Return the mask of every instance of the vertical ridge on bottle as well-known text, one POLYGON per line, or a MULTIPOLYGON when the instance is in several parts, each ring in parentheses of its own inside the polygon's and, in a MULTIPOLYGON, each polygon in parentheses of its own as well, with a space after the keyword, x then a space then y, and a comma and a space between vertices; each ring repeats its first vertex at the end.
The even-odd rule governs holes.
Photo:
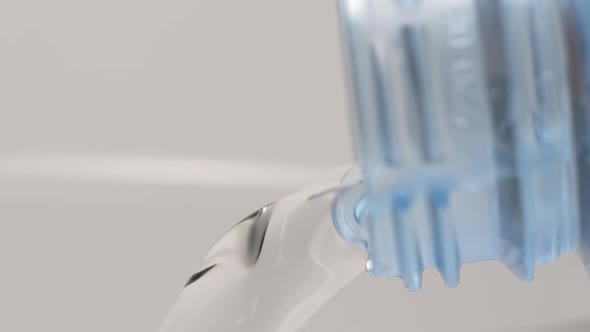
POLYGON ((416 122, 417 137, 423 160, 427 162, 433 162, 440 158, 440 152, 436 143, 437 136, 437 131, 435 126, 432 105, 430 105, 432 98, 431 78, 429 80, 429 68, 426 57, 426 32, 423 26, 406 26, 401 29, 401 37, 407 69, 406 98, 409 102, 405 111, 410 113, 410 117, 416 122))
MULTIPOLYGON (((357 141, 359 145, 357 151, 361 154, 360 159, 364 165, 382 165, 387 158, 383 149, 380 120, 379 102, 383 102, 378 95, 380 80, 374 76, 374 67, 378 66, 374 46, 370 40, 371 28, 368 18, 371 14, 369 5, 363 1, 346 0, 341 2, 341 11, 350 13, 350 15, 341 15, 346 21, 342 22, 346 48, 346 56, 349 62, 355 65, 350 66, 348 82, 355 95, 350 99, 356 110, 356 129, 358 137, 357 141)), ((363 167, 365 172, 374 169, 371 167, 363 167)))
POLYGON ((424 268, 421 256, 420 248, 418 244, 418 236, 415 223, 408 214, 412 205, 410 198, 404 195, 400 195, 394 194, 392 204, 394 205, 392 218, 394 221, 393 235, 397 246, 395 255, 399 256, 398 260, 400 264, 399 271, 400 275, 406 286, 411 291, 416 291, 420 290, 422 286, 423 272, 424 268))
POLYGON ((433 235, 433 253, 436 265, 445 283, 449 287, 454 287, 458 286, 460 279, 460 256, 458 251, 456 233, 455 229, 449 209, 450 200, 449 199, 449 193, 445 190, 435 190, 430 195, 429 203, 430 215, 430 225, 433 235))
POLYGON ((393 277, 399 275, 399 268, 404 266, 399 259, 392 259, 399 255, 399 248, 393 240, 396 229, 396 221, 393 217, 395 213, 395 206, 385 197, 380 195, 370 196, 370 204, 373 206, 368 206, 367 217, 367 222, 368 238, 367 240, 369 259, 370 264, 368 270, 373 274, 393 277))

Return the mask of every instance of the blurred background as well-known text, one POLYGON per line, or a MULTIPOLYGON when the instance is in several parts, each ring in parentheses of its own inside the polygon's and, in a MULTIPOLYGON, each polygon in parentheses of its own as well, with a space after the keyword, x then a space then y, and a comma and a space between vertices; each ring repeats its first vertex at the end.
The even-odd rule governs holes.
MULTIPOLYGON (((204 254, 227 229, 252 211, 311 182, 327 170, 352 161, 352 148, 347 115, 335 1, 125 0, 19 0, 0 3, 0 331, 156 331, 188 277, 199 267, 204 254)), ((316 315, 302 331, 390 331, 393 327, 411 331, 590 331, 590 282, 577 258, 569 255, 553 266, 541 267, 536 282, 523 285, 497 263, 466 265, 460 289, 447 290, 434 272, 427 271, 424 292, 409 294, 398 280, 378 280, 367 275, 356 281, 316 315)))

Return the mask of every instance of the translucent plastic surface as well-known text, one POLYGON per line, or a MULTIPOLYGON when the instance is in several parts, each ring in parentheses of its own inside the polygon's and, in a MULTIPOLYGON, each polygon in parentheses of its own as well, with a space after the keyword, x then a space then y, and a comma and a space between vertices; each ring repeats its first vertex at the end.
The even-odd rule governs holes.
POLYGON ((335 205, 335 219, 340 232, 347 238, 365 247, 369 255, 368 269, 377 276, 402 277, 409 289, 420 289, 422 271, 429 266, 438 268, 449 287, 458 284, 461 263, 498 259, 505 263, 520 279, 533 279, 535 264, 554 262, 563 253, 577 251, 590 263, 590 0, 340 0, 340 8, 357 137, 357 151, 363 174, 363 189, 344 191, 335 205))

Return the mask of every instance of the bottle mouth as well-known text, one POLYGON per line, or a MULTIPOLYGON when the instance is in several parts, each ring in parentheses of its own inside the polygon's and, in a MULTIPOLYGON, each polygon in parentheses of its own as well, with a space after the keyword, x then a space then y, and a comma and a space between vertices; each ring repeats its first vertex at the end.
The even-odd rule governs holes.
POLYGON ((464 263, 488 260, 501 260, 522 280, 532 280, 536 264, 553 262, 564 253, 579 252, 590 265, 590 88, 590 2, 582 0, 432 0, 410 1, 373 0, 340 0, 340 14, 356 139, 357 153, 363 176, 362 189, 345 190, 335 204, 335 223, 344 237, 364 247, 368 251, 370 273, 385 277, 401 277, 412 291, 420 288, 422 271, 429 267, 438 268, 449 287, 459 284, 459 268, 464 263))

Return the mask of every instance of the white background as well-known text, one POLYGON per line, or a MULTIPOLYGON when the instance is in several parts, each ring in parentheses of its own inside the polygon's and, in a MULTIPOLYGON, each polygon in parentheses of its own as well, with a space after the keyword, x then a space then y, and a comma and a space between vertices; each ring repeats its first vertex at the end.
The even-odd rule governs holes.
MULTIPOLYGON (((201 257, 222 233, 251 211, 299 187, 330 168, 353 160, 334 1, 140 0, 19 0, 0 3, 0 331, 57 331, 62 332, 155 331, 188 277, 200 264, 201 257)), ((422 294, 406 293, 399 280, 378 280, 367 276, 357 280, 312 320, 304 331, 505 331, 514 327, 547 326, 536 331, 570 331, 559 324, 568 323, 572 331, 590 330, 590 283, 576 257, 566 257, 555 266, 542 267, 535 284, 521 284, 497 263, 466 266, 460 289, 446 290, 434 272, 428 271, 422 294)))

